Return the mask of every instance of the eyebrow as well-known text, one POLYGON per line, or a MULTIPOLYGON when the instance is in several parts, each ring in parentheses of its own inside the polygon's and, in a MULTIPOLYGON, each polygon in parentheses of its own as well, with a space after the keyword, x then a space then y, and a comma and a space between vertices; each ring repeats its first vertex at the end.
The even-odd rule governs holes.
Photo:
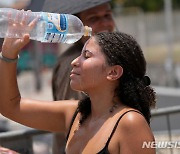
POLYGON ((83 54, 85 52, 91 52, 89 53, 94 54, 92 52, 86 49, 84 50, 82 50, 81 54, 83 54))

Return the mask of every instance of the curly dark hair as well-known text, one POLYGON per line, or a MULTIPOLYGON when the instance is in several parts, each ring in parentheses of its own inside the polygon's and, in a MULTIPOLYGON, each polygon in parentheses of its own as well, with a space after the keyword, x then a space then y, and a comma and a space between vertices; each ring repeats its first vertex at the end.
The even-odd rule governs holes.
MULTIPOLYGON (((151 113, 150 111, 151 107, 154 107, 156 102, 155 91, 148 85, 150 84, 148 80, 149 78, 145 76, 146 70, 146 61, 144 57, 143 53, 139 45, 133 37, 127 34, 120 32, 113 32, 109 33, 99 33, 94 36, 106 58, 107 62, 110 66, 116 65, 120 65, 123 69, 123 74, 119 80, 119 84, 115 91, 115 96, 117 96, 122 103, 141 112, 144 116, 149 125, 150 123, 151 113)), ((82 124, 91 112, 91 102, 89 97, 86 98, 79 102, 78 110, 81 114, 80 124, 82 124)))

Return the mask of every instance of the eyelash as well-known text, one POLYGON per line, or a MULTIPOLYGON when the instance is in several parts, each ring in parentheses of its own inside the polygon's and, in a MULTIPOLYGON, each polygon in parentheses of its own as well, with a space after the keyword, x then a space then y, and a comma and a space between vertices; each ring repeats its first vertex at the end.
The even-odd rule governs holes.
POLYGON ((84 57, 87 58, 85 59, 90 58, 85 52, 84 57))
POLYGON ((85 59, 86 57, 86 59, 91 57, 89 55, 87 52, 89 51, 84 51, 83 55, 85 59))

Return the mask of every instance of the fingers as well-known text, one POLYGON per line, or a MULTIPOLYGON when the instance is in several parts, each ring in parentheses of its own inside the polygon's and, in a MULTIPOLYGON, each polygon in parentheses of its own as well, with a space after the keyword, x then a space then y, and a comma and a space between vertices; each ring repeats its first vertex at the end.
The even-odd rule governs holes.
POLYGON ((16 22, 17 24, 21 22, 23 14, 22 15, 22 11, 19 11, 19 9, 14 20, 15 24, 16 22))
POLYGON ((31 17, 30 14, 32 11, 30 10, 26 11, 23 11, 22 13, 23 15, 22 20, 20 24, 23 25, 28 26, 28 32, 32 32, 31 31, 35 26, 36 25, 39 18, 38 17, 34 19, 31 18, 33 18, 33 14, 31 17))
POLYGON ((24 25, 28 23, 26 22, 27 20, 27 13, 23 10, 20 12, 24 15, 22 15, 22 20, 20 21, 20 25, 24 25))
POLYGON ((22 19, 21 24, 25 25, 29 25, 28 24, 29 13, 32 12, 30 10, 26 11, 22 10, 23 11, 23 15, 22 19))
POLYGON ((31 32, 34 27, 36 23, 36 20, 34 20, 30 22, 31 15, 28 14, 31 12, 30 10, 26 11, 22 10, 20 11, 18 10, 16 14, 12 15, 12 14, 10 11, 8 17, 9 18, 8 23, 8 29, 6 35, 6 37, 11 38, 22 38, 24 34, 29 33, 31 32))
MULTIPOLYGON (((8 15, 9 21, 8 19, 9 23, 9 28, 11 26, 15 27, 16 25, 17 28, 21 28, 18 26, 25 26, 23 27, 27 26, 26 27, 30 25, 27 24, 29 24, 28 20, 30 19, 30 15, 29 14, 31 11, 30 10, 26 11, 22 10, 20 11, 18 10, 16 15, 13 17, 12 18, 12 14, 10 11, 8 15)), ((33 24, 35 23, 33 21, 32 24, 30 26, 33 24)))
POLYGON ((23 37, 22 41, 20 41, 24 44, 22 45, 26 45, 30 40, 30 38, 29 34, 25 34, 23 37))
MULTIPOLYGON (((10 19, 8 25, 8 30, 5 38, 3 43, 2 50, 5 51, 9 58, 10 57, 16 57, 16 56, 20 51, 30 40, 30 30, 28 23, 28 19, 29 17, 27 13, 25 13, 25 11, 21 10, 23 11, 18 11, 18 13, 17 14, 13 16, 11 12, 10 14, 9 12, 8 17, 10 19)), ((34 24, 30 25, 31 26, 35 25, 34 24)))
POLYGON ((10 12, 8 12, 8 28, 13 24, 12 17, 12 13, 10 12))
POLYGON ((30 29, 30 32, 35 26, 37 24, 38 18, 36 18, 28 25, 30 29))
POLYGON ((25 36, 24 34, 22 39, 18 39, 21 40, 17 43, 18 49, 17 47, 17 51, 21 50, 24 46, 28 44, 30 40, 30 38, 29 34, 25 34, 25 36))

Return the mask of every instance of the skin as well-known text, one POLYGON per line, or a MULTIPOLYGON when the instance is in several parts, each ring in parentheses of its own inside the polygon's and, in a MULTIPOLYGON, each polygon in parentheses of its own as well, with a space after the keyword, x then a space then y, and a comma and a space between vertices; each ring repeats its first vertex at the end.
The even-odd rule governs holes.
POLYGON ((98 45, 94 45, 94 41, 96 40, 92 39, 94 40, 89 40, 85 45, 85 46, 82 51, 81 56, 77 57, 76 59, 72 61, 71 66, 72 64, 73 69, 70 76, 71 80, 70 84, 72 89, 77 90, 85 91, 85 92, 89 93, 89 89, 91 89, 98 86, 103 83, 106 74, 105 70, 106 64, 105 60, 104 55, 101 54, 101 52, 98 52, 97 49, 100 50, 99 46, 98 45), (98 75, 101 73, 102 77, 98 75), (83 75, 82 73, 83 70, 83 75))
MULTIPOLYGON (((117 80, 123 75, 123 68, 120 66, 108 66, 101 50, 94 37, 91 37, 84 47, 81 55, 72 62, 73 69, 70 77, 71 79, 71 85, 73 89, 84 91, 88 93, 91 99, 92 112, 83 125, 79 126, 79 122, 80 114, 78 114, 72 127, 66 147, 66 153, 69 154, 71 153, 76 154, 82 153, 87 154, 99 152, 104 146, 118 118, 126 111, 130 109, 130 108, 124 105, 116 98, 114 98, 114 90, 117 84, 117 80), (119 104, 112 114, 108 110, 113 106, 113 101, 118 101, 119 104), (95 73, 92 78, 88 75, 93 72, 95 73)), ((16 63, 8 63, 0 60, 0 113, 10 119, 30 127, 53 132, 67 132, 69 128, 72 117, 77 107, 77 101, 72 100, 64 101, 58 101, 54 102, 50 101, 39 101, 20 97, 16 76, 16 63)), ((134 154, 139 153, 152 154, 156 153, 154 149, 141 149, 143 141, 153 141, 154 139, 151 131, 143 116, 135 112, 128 112, 121 120, 112 138, 108 147, 110 153, 117 154, 134 154)), ((5 38, 2 48, 2 52, 3 56, 13 59, 17 57, 19 50, 25 46, 29 41, 29 35, 27 34, 21 39, 13 39, 5 38)), ((25 23, 23 20, 20 24, 13 25, 24 27, 25 23)), ((33 22, 28 26, 32 27, 36 23, 33 22)))
POLYGON ((19 154, 15 152, 15 151, 7 149, 8 148, 0 147, 0 153, 4 154, 2 153, 6 154, 4 153, 11 154, 19 154))

